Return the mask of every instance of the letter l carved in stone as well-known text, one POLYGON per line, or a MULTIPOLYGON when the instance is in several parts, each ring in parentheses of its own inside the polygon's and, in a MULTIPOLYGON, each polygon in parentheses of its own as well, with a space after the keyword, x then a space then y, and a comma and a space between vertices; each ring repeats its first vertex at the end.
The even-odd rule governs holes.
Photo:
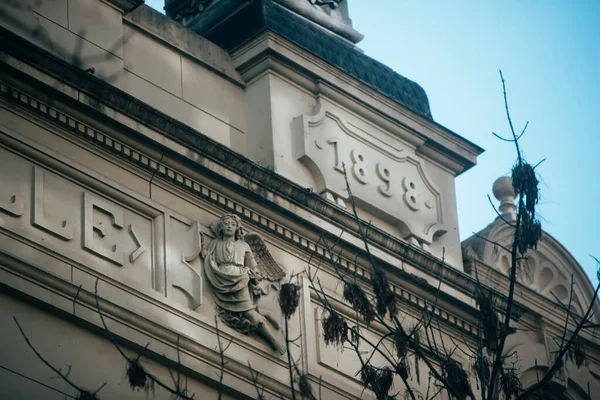
POLYGON ((123 253, 117 244, 113 245, 111 251, 100 246, 94 241, 94 236, 93 232, 96 231, 102 239, 106 234, 103 227, 94 224, 93 212, 95 208, 107 214, 111 217, 111 222, 112 226, 118 229, 123 229, 123 213, 113 205, 89 193, 83 192, 83 247, 90 252, 108 260, 119 266, 123 266, 123 253))
POLYGON ((19 217, 23 214, 24 206, 24 202, 16 195, 11 195, 9 204, 1 201, 0 202, 0 211, 4 212, 14 217, 19 217))
POLYGON ((56 236, 66 241, 72 240, 74 236, 74 228, 73 224, 64 219, 60 225, 49 220, 45 217, 43 205, 44 203, 44 171, 40 168, 33 166, 33 190, 32 213, 32 225, 56 236))

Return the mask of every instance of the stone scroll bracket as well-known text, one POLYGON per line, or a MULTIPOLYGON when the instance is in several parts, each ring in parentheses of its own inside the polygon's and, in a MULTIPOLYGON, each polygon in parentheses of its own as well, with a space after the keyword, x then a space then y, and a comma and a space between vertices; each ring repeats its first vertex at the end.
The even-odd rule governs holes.
POLYGON ((442 195, 424 169, 425 161, 415 154, 415 148, 377 127, 346 120, 344 111, 321 99, 317 104, 313 114, 304 114, 294 119, 296 158, 310 171, 315 183, 315 191, 342 208, 348 208, 349 201, 345 177, 347 178, 357 205, 372 214, 396 226, 404 239, 427 250, 435 240, 446 232, 442 211, 442 195))

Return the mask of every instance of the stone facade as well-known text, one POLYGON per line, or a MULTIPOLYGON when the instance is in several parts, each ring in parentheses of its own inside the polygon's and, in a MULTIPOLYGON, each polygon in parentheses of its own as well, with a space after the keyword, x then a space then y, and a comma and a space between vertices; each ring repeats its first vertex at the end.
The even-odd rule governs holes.
MULTIPOLYGON (((407 324, 417 322, 426 303, 435 301, 439 278, 443 277, 437 311, 441 337, 475 343, 478 317, 473 294, 477 284, 473 271, 477 269, 484 285, 506 293, 505 255, 495 253, 478 237, 460 244, 454 178, 474 165, 482 149, 433 121, 424 89, 354 48, 362 36, 351 27, 347 1, 271 0, 253 1, 167 1, 167 18, 136 0, 30 0, 0 2, 0 325, 0 392, 8 398, 67 398, 76 392, 32 354, 12 318, 16 317, 35 348, 57 368, 71 365, 70 379, 91 391, 106 383, 100 398, 145 398, 147 393, 131 391, 125 379, 125 362, 106 333, 95 304, 97 300, 109 330, 131 358, 142 353, 142 363, 164 382, 171 382, 170 370, 179 365, 190 392, 202 399, 218 398, 220 362, 218 339, 230 342, 221 388, 225 398, 256 398, 254 370, 267 396, 291 397, 286 359, 260 335, 249 336, 227 324, 216 324, 215 288, 207 281, 202 246, 217 236, 210 224, 229 213, 262 245, 251 249, 300 285, 300 309, 289 321, 290 337, 301 337, 290 353, 304 374, 321 389, 323 399, 371 397, 356 375, 360 365, 354 353, 326 346, 319 328, 323 309, 302 272, 319 261, 318 279, 332 298, 341 299, 342 288, 323 239, 340 244, 338 264, 364 283, 371 278, 370 262, 351 211, 345 179, 347 175, 360 218, 369 222, 371 254, 386 271, 407 324)), ((531 384, 536 370, 546 366, 564 319, 551 294, 564 300, 570 274, 575 274, 577 311, 581 311, 594 292, 578 264, 561 245, 548 236, 532 259, 534 275, 518 284, 516 320, 529 331, 513 336, 509 345, 523 355, 523 378, 531 384)), ((600 395, 600 349, 597 338, 583 334, 589 353, 584 369, 568 364, 555 385, 573 398, 586 398, 587 388, 600 395)), ((260 310, 274 309, 276 322, 282 323, 276 304, 281 276, 262 295, 260 310)), ((506 234, 495 220, 481 235, 490 240, 505 240, 506 234)), ((415 386, 425 396, 428 381, 426 371, 413 372, 415 386)), ((498 196, 509 219, 511 195, 500 187, 498 196)), ((375 324, 363 329, 375 340, 384 330, 375 324)), ((343 301, 334 303, 339 313, 354 315, 343 301)), ((168 392, 156 387, 156 398, 169 398, 168 392)), ((457 353, 458 360, 468 366, 469 361, 457 353)))

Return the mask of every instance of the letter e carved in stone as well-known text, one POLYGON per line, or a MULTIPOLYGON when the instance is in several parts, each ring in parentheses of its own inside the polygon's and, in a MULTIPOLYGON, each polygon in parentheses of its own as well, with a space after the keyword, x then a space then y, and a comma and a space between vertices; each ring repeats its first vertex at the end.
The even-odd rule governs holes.
POLYGON ((134 241, 137 247, 135 251, 130 254, 129 258, 131 263, 134 263, 137 258, 143 254, 146 249, 140 242, 137 236, 135 229, 131 223, 128 227, 128 230, 134 241))
POLYGON ((118 229, 123 229, 123 215, 122 211, 104 200, 89 193, 83 192, 83 247, 92 253, 108 260, 119 266, 123 266, 124 256, 118 244, 112 245, 112 251, 102 247, 94 239, 94 230, 98 233, 101 238, 105 238, 106 234, 104 228, 99 224, 95 224, 93 216, 95 209, 107 214, 111 217, 111 222, 112 226, 118 229))
POLYGON ((46 218, 43 205, 44 203, 44 171, 40 168, 33 166, 33 183, 32 220, 32 225, 58 237, 66 241, 72 240, 74 236, 74 228, 73 224, 64 219, 60 225, 46 218))

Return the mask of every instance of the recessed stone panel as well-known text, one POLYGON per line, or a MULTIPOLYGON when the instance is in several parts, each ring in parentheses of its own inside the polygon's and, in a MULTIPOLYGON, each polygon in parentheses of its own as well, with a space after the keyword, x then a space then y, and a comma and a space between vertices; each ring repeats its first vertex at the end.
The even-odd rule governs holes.
POLYGON ((142 287, 153 288, 155 263, 152 246, 155 241, 154 218, 130 208, 74 182, 67 178, 5 149, 0 149, 0 183, 3 189, 0 199, 0 221, 2 227, 69 259, 104 275, 124 275, 142 287))
POLYGON ((350 197, 346 186, 349 185, 357 205, 373 215, 397 226, 402 236, 413 244, 425 247, 432 243, 435 236, 446 232, 442 210, 442 195, 424 168, 424 161, 415 154, 414 148, 397 140, 385 139, 368 131, 363 130, 345 119, 343 112, 321 100, 313 115, 302 115, 294 120, 297 142, 297 157, 311 172, 314 178, 317 192, 344 208, 350 208, 350 197))

